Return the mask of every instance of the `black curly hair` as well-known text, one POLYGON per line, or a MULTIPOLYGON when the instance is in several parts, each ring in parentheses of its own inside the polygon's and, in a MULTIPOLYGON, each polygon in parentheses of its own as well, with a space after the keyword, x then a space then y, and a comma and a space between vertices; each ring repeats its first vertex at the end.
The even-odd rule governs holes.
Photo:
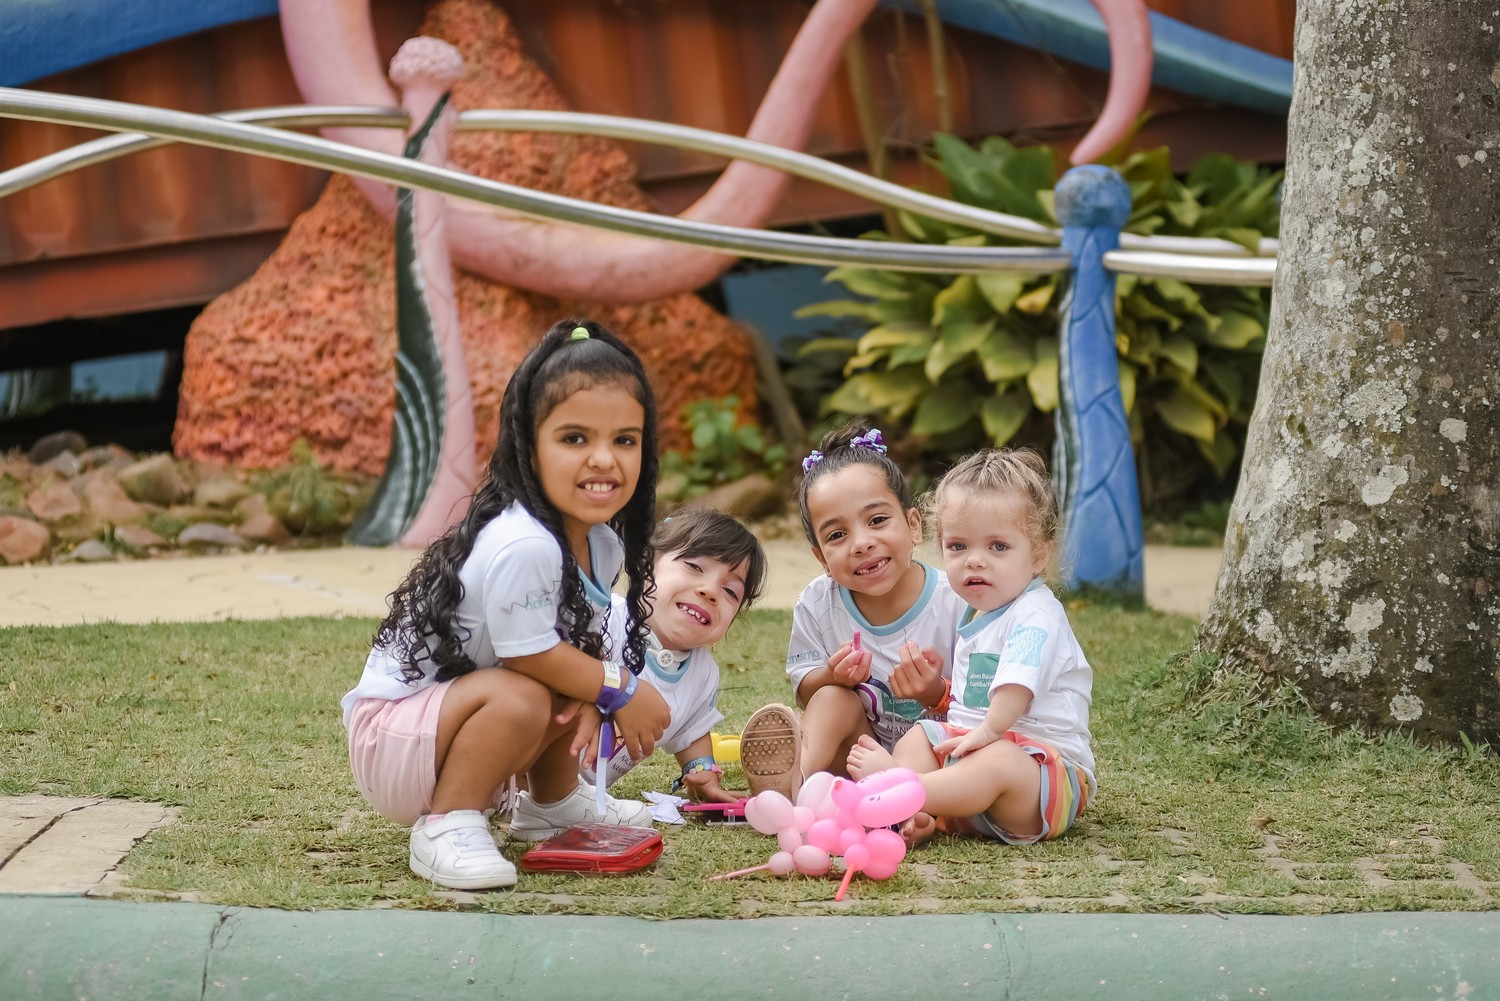
POLYGON ((798 488, 798 497, 801 525, 810 544, 821 549, 815 534, 808 505, 808 490, 819 479, 853 465, 868 465, 880 472, 891 492, 898 500, 903 513, 916 506, 913 494, 904 473, 885 451, 850 445, 854 440, 875 429, 867 422, 856 420, 838 426, 826 433, 818 446, 820 456, 814 464, 805 469, 798 488))
POLYGON ((455 624, 454 616, 464 593, 458 571, 471 552, 478 532, 515 501, 546 527, 558 541, 563 560, 559 622, 567 642, 595 658, 605 655, 603 636, 591 629, 591 608, 558 512, 547 498, 533 468, 538 427, 555 408, 575 392, 595 386, 619 384, 630 390, 644 410, 640 474, 633 495, 609 523, 624 543, 628 620, 624 665, 639 675, 647 643, 647 601, 654 587, 652 538, 658 473, 656 403, 639 356, 607 329, 592 322, 567 320, 554 325, 520 363, 502 397, 498 440, 483 482, 474 494, 463 518, 430 546, 390 598, 390 610, 373 641, 390 649, 402 664, 402 679, 411 684, 423 677, 422 662, 437 665, 436 680, 443 681, 471 672, 478 666, 463 650, 468 632, 455 624), (589 330, 589 338, 573 339, 570 333, 579 326, 589 330))

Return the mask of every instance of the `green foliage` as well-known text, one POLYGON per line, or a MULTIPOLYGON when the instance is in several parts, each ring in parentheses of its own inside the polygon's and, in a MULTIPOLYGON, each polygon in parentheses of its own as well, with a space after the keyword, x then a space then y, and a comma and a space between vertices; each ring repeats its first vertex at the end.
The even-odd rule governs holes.
MULTIPOLYGON (((814 303, 798 315, 858 318, 870 325, 859 338, 817 338, 801 345, 799 364, 787 379, 801 389, 826 383, 831 364, 841 363, 843 380, 821 398, 821 412, 877 415, 885 424, 928 439, 930 451, 959 451, 1011 441, 1033 415, 1051 413, 1058 404, 1059 276, 1003 273, 951 277, 840 267, 826 277, 864 298, 814 303)), ((1118 281, 1116 309, 1119 373, 1134 441, 1162 444, 1174 464, 1186 441, 1218 478, 1224 476, 1239 454, 1253 403, 1269 310, 1268 290, 1191 285, 1175 280, 1122 276, 1118 281)), ((1132 233, 1223 238, 1250 247, 1277 232, 1281 175, 1219 155, 1206 156, 1183 179, 1173 176, 1166 148, 1134 154, 1116 166, 1132 188, 1134 204, 1126 229, 1132 233)), ((1055 225, 1051 203, 1057 160, 1049 147, 1018 148, 995 136, 974 147, 952 136, 938 135, 934 165, 948 178, 955 200, 1055 225)), ((1008 245, 1014 242, 902 212, 905 234, 916 241, 960 245, 1008 245)))
POLYGON ((684 421, 690 432, 693 451, 689 456, 675 450, 665 453, 662 460, 662 497, 674 501, 686 500, 702 494, 716 486, 736 481, 754 472, 764 472, 773 478, 779 476, 785 466, 786 448, 781 443, 768 443, 758 425, 741 421, 739 417, 740 400, 735 394, 717 400, 705 399, 687 404, 682 410, 684 421))
POLYGON ((293 462, 286 467, 261 474, 251 481, 252 489, 267 496, 267 508, 293 533, 304 536, 318 536, 342 531, 350 525, 364 502, 368 500, 367 487, 337 477, 322 468, 305 440, 299 439, 292 446, 293 462))

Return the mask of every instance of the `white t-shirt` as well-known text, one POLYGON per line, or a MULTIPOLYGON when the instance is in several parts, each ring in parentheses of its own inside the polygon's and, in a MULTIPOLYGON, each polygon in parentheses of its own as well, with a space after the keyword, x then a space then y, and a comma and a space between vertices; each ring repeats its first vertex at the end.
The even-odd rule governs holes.
POLYGON ((1093 775, 1095 765, 1088 722, 1092 683, 1092 671, 1072 631, 1064 607, 1039 578, 1009 605, 975 616, 960 626, 953 659, 952 700, 947 721, 969 729, 978 725, 988 711, 993 693, 1004 684, 1019 684, 1033 693, 1029 708, 1012 727, 1015 731, 1053 745, 1061 754, 1093 775))
MULTIPOLYGON (((559 614, 563 559, 560 545, 549 530, 515 501, 480 530, 458 575, 464 591, 452 622, 457 636, 468 636, 462 647, 478 668, 498 667, 504 658, 528 656, 547 651, 561 641, 559 614)), ((423 676, 410 684, 402 680, 403 665, 388 648, 378 645, 370 653, 358 685, 341 699, 346 727, 355 701, 364 698, 401 699, 435 683, 436 666, 426 657, 418 664, 423 676)), ((607 525, 595 525, 588 532, 593 573, 581 575, 594 612, 591 627, 606 634, 610 588, 623 566, 623 543, 607 525)))
MULTIPOLYGON (((825 667, 830 656, 852 638, 855 629, 861 630, 861 648, 871 653, 870 688, 879 695, 878 719, 867 704, 877 738, 889 749, 926 711, 917 700, 897 699, 889 690, 889 678, 899 660, 899 648, 909 641, 945 654, 952 649, 957 626, 968 606, 953 591, 945 575, 924 564, 926 579, 920 595, 908 610, 894 622, 879 626, 871 625, 856 606, 853 594, 826 575, 813 580, 802 592, 795 606, 786 669, 795 691, 805 677, 818 668, 825 667)), ((951 664, 944 664, 944 676, 950 676, 951 664)))
MULTIPOLYGON (((664 650, 653 634, 639 681, 650 685, 660 693, 670 712, 670 722, 656 746, 673 754, 679 753, 710 732, 724 717, 717 707, 720 671, 708 647, 679 651, 664 650)), ((623 652, 628 612, 623 598, 614 595, 609 620, 611 649, 623 652)), ((608 784, 612 784, 635 765, 622 745, 608 763, 608 784)), ((590 782, 594 781, 593 762, 584 762, 583 774, 590 782)), ((612 660, 623 667, 623 654, 618 654, 612 660)))

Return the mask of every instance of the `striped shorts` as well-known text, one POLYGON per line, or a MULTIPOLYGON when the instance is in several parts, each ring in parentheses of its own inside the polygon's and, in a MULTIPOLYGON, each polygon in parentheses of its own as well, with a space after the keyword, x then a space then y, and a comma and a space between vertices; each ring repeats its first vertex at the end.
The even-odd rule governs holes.
MULTIPOLYGON (((1041 771, 1039 804, 1043 830, 1034 836, 1017 836, 1003 830, 986 814, 960 818, 937 818, 938 829, 951 834, 987 837, 1009 844, 1024 845, 1059 837, 1068 830, 1095 794, 1093 779, 1086 770, 1065 758, 1052 745, 1010 729, 1001 738, 1016 744, 1036 761, 1041 771)), ((931 746, 935 747, 949 739, 967 734, 969 729, 938 721, 921 720, 920 725, 931 746)), ((953 763, 954 758, 937 759, 942 768, 953 763)))

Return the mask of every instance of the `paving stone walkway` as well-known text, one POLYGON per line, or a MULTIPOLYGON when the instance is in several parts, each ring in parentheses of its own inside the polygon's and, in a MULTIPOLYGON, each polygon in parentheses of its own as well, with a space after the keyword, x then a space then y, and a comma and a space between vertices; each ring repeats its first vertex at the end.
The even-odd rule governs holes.
POLYGON ((0 798, 0 893, 23 894, 38 893, 113 896, 124 887, 116 876, 116 867, 127 852, 152 831, 176 820, 177 810, 162 805, 101 798, 75 798, 32 795, 0 798))

